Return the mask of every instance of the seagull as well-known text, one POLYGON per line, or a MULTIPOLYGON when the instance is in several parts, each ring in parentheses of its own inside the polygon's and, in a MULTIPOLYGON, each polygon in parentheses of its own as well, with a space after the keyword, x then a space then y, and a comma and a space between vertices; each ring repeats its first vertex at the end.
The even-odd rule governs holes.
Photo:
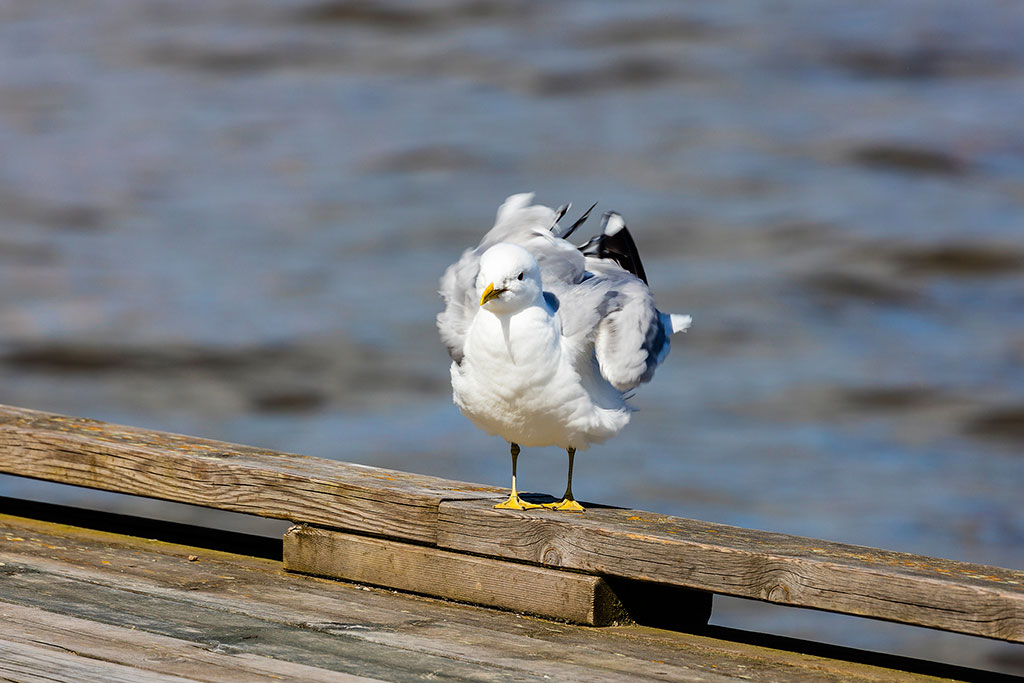
POLYGON ((587 219, 594 205, 569 227, 559 225, 570 205, 554 208, 532 204, 532 192, 509 196, 498 210, 495 225, 475 248, 469 249, 441 276, 440 293, 446 307, 437 317, 438 331, 452 359, 450 370, 455 405, 478 429, 508 441, 512 459, 512 490, 508 499, 494 507, 518 510, 545 508, 561 511, 584 512, 571 491, 575 453, 617 435, 630 420, 629 393, 650 379, 669 351, 669 337, 690 327, 691 316, 658 312, 632 237, 619 213, 605 213, 602 233, 579 247, 567 239, 587 219), (559 446, 568 453, 567 486, 561 502, 540 505, 522 500, 517 490, 516 467, 521 447, 559 446))

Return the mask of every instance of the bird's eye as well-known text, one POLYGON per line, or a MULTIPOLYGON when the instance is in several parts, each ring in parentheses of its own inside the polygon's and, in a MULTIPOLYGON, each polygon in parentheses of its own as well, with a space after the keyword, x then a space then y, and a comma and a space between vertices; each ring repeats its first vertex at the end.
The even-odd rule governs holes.
POLYGON ((522 281, 524 278, 524 273, 522 272, 520 272, 517 277, 518 280, 522 281))

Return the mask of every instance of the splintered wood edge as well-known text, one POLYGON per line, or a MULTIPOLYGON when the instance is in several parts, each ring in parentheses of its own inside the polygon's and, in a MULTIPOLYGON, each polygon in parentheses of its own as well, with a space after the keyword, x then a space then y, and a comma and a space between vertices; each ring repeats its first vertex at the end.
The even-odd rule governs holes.
POLYGON ((605 581, 600 577, 480 557, 393 541, 356 535, 305 525, 296 525, 284 535, 284 566, 286 570, 378 586, 588 625, 605 625, 627 618, 626 610, 605 581))

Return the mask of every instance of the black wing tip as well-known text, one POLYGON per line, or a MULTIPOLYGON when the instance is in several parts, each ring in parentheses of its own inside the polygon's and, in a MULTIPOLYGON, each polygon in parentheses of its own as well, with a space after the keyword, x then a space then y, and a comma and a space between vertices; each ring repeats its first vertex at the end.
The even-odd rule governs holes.
POLYGON ((639 256, 638 251, 621 215, 613 211, 608 211, 603 216, 602 234, 592 239, 580 248, 584 254, 615 261, 618 265, 648 284, 647 277, 639 256))

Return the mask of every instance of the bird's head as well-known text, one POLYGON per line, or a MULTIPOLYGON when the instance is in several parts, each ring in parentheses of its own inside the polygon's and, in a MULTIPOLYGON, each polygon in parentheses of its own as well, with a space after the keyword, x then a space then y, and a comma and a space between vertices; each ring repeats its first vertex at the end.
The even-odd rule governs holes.
POLYGON ((476 283, 481 305, 491 312, 501 315, 515 313, 533 304, 542 297, 542 288, 539 265, 530 252, 519 246, 506 243, 499 243, 486 250, 481 257, 480 268, 476 283))

